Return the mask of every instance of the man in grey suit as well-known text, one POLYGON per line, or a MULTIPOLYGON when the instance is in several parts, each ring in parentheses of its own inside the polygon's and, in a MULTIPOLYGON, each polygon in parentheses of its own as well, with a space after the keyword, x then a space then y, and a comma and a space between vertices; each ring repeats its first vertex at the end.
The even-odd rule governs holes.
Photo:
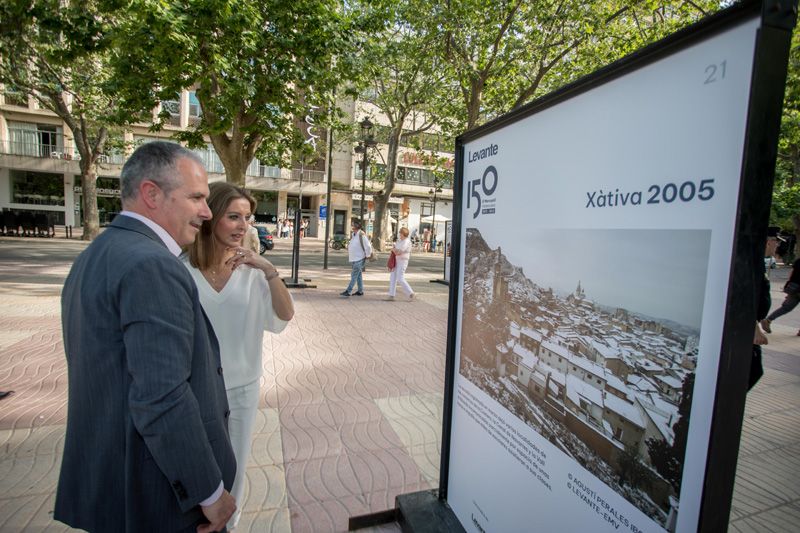
POLYGON ((194 241, 203 221, 212 217, 205 200, 209 194, 207 174, 196 155, 174 143, 152 142, 138 148, 123 167, 121 178, 122 214, 75 260, 62 292, 62 326, 68 369, 68 419, 54 517, 70 526, 96 532, 222 531, 236 506, 229 492, 237 468, 227 432, 228 409, 217 341, 201 307, 192 277, 177 257, 181 247, 194 241))

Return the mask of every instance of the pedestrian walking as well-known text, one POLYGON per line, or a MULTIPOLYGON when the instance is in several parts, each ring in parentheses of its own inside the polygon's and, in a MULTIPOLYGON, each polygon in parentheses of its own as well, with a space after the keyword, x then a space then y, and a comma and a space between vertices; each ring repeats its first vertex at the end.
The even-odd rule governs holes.
POLYGON ((243 190, 226 182, 211 183, 208 202, 213 218, 204 221, 199 237, 187 250, 183 260, 197 285, 201 304, 213 327, 219 343, 227 397, 230 408, 228 427, 238 468, 231 492, 239 507, 226 526, 231 529, 237 526, 243 505, 247 461, 250 455, 253 430, 259 403, 260 381, 262 374, 262 344, 265 330, 275 333, 282 332, 295 313, 292 298, 273 264, 257 252, 244 246, 243 239, 256 201, 243 190))
MULTIPOLYGON (((759 381, 763 374, 762 346, 767 345, 769 341, 764 332, 762 322, 767 316, 771 305, 770 286, 764 261, 759 261, 756 268, 759 275, 759 280, 755 288, 756 320, 748 385, 748 391, 759 381)), ((779 242, 777 235, 777 228, 771 226, 768 230, 764 253, 764 257, 773 257, 779 242)))
POLYGON ((399 229, 399 234, 400 238, 395 242, 391 251, 395 259, 395 263, 394 267, 391 271, 388 295, 388 300, 394 300, 396 295, 396 288, 398 283, 409 299, 414 299, 415 293, 405 279, 404 275, 409 263, 412 246, 409 237, 409 231, 406 227, 399 229))
MULTIPOLYGON (((765 332, 772 333, 771 327, 771 323, 778 318, 787 314, 796 308, 800 300, 800 259, 796 259, 793 264, 792 271, 789 278, 783 288, 783 292, 787 295, 779 308, 774 311, 767 317, 761 321, 761 325, 765 332)), ((800 331, 798 331, 796 336, 800 336, 800 331)))
POLYGON ((370 242, 363 231, 359 222, 356 221, 352 223, 352 236, 347 246, 351 268, 351 278, 347 287, 340 295, 349 297, 353 288, 357 288, 356 292, 351 294, 361 297, 364 293, 363 280, 363 272, 367 258, 372 254, 372 247, 370 242))
POLYGON ((243 247, 251 250, 256 253, 260 253, 260 241, 258 231, 254 225, 255 223, 255 217, 251 215, 247 220, 247 228, 245 236, 243 240, 243 247))
POLYGON ((62 328, 68 372, 67 424, 53 518, 73 527, 92 532, 123 531, 221 531, 236 508, 230 492, 237 467, 227 430, 228 409, 217 341, 199 302, 196 283, 178 258, 182 246, 190 245, 211 213, 207 205, 208 177, 199 157, 176 143, 154 142, 141 145, 124 164, 120 177, 122 212, 75 260, 62 290, 62 328))

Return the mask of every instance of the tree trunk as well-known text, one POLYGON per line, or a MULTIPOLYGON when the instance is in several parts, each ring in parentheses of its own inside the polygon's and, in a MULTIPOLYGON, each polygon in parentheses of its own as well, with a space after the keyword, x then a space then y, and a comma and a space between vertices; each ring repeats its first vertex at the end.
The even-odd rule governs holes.
POLYGON ((48 93, 46 102, 52 104, 51 110, 61 117, 73 133, 76 148, 80 156, 80 163, 82 186, 83 220, 83 233, 81 239, 85 241, 92 241, 99 233, 99 214, 97 204, 97 197, 96 182, 97 178, 96 163, 98 156, 103 153, 108 137, 108 129, 104 126, 100 127, 93 139, 87 125, 87 121, 82 109, 78 108, 74 112, 64 99, 64 93, 48 93))
MULTIPOLYGON (((384 187, 380 193, 373 196, 375 211, 374 229, 372 239, 373 248, 378 251, 384 251, 384 244, 389 237, 388 206, 390 196, 394 189, 397 172, 397 160, 399 141, 403 128, 395 126, 391 130, 389 138, 387 154, 387 163, 384 187)), ((404 116, 397 121, 401 126, 404 120, 404 116)))
POLYGON ((469 101, 467 103, 467 130, 469 130, 476 126, 480 117, 480 110, 482 98, 482 94, 484 87, 484 79, 476 76, 470 83, 469 101))
POLYGON ((97 204, 97 192, 96 183, 97 177, 95 163, 96 157, 89 153, 88 157, 82 157, 80 162, 82 185, 83 221, 83 233, 81 239, 85 241, 92 241, 99 233, 99 214, 97 204))
POLYGON ((245 173, 247 165, 242 166, 243 138, 239 137, 229 138, 225 133, 209 135, 215 150, 221 161, 225 170, 226 178, 227 182, 240 187, 245 187, 245 173))
POLYGON ((224 167, 227 182, 239 187, 245 187, 247 169, 252 161, 263 137, 259 135, 252 134, 247 138, 236 123, 230 136, 226 133, 210 135, 213 146, 224 167))

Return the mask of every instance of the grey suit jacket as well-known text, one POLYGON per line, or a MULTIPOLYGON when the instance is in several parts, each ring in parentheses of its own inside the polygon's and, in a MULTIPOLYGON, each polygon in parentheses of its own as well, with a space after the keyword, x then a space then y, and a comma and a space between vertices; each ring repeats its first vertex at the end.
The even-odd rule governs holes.
POLYGON ((62 327, 68 370, 68 416, 63 459, 57 491, 54 518, 74 527, 97 532, 136 531, 182 531, 204 520, 198 503, 212 494, 222 479, 229 490, 237 468, 227 432, 228 408, 216 337, 200 305, 195 284, 185 267, 147 226, 130 217, 120 216, 77 258, 64 285, 62 296, 62 327))

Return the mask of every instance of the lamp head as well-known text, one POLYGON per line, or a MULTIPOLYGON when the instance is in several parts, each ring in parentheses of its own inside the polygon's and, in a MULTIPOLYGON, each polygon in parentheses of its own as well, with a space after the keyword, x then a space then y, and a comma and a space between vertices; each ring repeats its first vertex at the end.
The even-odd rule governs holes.
POLYGON ((369 134, 370 133, 373 126, 372 122, 366 117, 360 122, 360 125, 361 129, 365 136, 369 134))

